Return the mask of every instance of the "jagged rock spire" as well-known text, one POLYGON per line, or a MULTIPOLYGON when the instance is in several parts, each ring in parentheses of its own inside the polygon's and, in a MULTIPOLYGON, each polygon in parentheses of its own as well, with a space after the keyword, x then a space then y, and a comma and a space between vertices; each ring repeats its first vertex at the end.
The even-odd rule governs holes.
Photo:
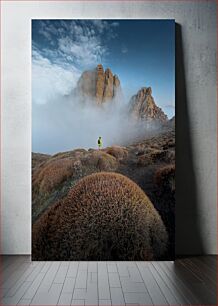
POLYGON ((167 116, 162 110, 162 109, 157 106, 152 96, 152 91, 151 87, 145 88, 147 87, 144 87, 139 90, 137 94, 132 97, 130 101, 130 114, 137 119, 154 120, 160 121, 161 122, 165 122, 168 120, 167 116))
POLYGON ((104 71, 103 65, 99 64, 98 64, 95 70, 83 72, 78 82, 77 90, 84 96, 84 95, 92 98, 95 99, 97 104, 101 104, 112 100, 116 95, 119 90, 121 90, 120 81, 117 75, 113 75, 112 71, 108 68, 104 71))

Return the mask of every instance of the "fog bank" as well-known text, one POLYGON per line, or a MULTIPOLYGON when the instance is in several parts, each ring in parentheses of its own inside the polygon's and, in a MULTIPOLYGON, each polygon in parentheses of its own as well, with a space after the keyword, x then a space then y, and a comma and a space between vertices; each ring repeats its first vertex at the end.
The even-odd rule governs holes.
POLYGON ((128 105, 121 95, 111 101, 106 102, 101 106, 97 106, 95 102, 89 98, 85 98, 85 102, 78 96, 75 93, 64 97, 60 95, 45 104, 37 104, 33 103, 32 118, 32 134, 33 138, 32 145, 32 151, 36 152, 52 154, 63 151, 72 150, 76 148, 97 148, 97 140, 100 135, 103 138, 103 147, 114 145, 125 145, 128 141, 133 141, 137 136, 146 134, 146 129, 145 125, 140 124, 128 115, 128 105))

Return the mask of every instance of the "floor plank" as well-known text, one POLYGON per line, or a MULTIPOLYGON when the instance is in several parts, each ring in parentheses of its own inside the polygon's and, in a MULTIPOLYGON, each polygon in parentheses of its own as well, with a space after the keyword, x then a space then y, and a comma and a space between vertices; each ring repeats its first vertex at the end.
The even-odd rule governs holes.
POLYGON ((57 304, 59 300, 63 284, 52 284, 51 288, 50 288, 49 292, 37 292, 32 301, 30 305, 57 305, 57 304))
POLYGON ((8 297, 15 295, 17 290, 18 290, 23 283, 24 281, 29 282, 33 282, 36 278, 45 264, 45 262, 39 262, 38 264, 33 266, 31 264, 28 268, 14 284, 9 290, 5 296, 8 297))
POLYGON ((0 305, 94 305, 125 305, 129 306, 146 305, 216 305, 217 265, 217 257, 213 256, 204 256, 180 258, 174 262, 58 262, 31 262, 30 256, 1 256, 2 267, 1 269, 2 273, 1 292, 4 295, 0 305))
POLYGON ((189 269, 186 264, 185 264, 181 261, 180 261, 175 264, 175 273, 179 275, 183 282, 189 287, 191 291, 200 302, 204 305, 208 305, 213 304, 211 305, 216 305, 217 294, 216 293, 216 288, 212 288, 205 283, 202 279, 202 276, 201 278, 192 271, 194 270, 189 270, 189 269))
POLYGON ((145 266, 140 262, 138 263, 137 264, 138 268, 141 274, 145 285, 147 289, 152 301, 154 305, 168 305, 168 303, 162 291, 150 270, 147 266, 145 266))
POLYGON ((186 305, 190 305, 190 302, 188 298, 182 290, 182 288, 176 286, 175 282, 168 275, 163 268, 163 264, 158 262, 154 262, 152 263, 155 268, 161 277, 165 282, 167 285, 171 290, 176 298, 179 302, 179 304, 186 305))
POLYGON ((165 281, 159 274, 152 264, 148 266, 148 267, 152 274, 158 285, 161 289, 162 293, 163 293, 166 300, 169 305, 179 305, 180 303, 179 301, 174 294, 173 290, 169 288, 168 284, 165 281))
POLYGON ((189 288, 189 287, 184 284, 184 283, 177 274, 174 269, 174 264, 167 262, 163 262, 161 265, 162 268, 165 272, 168 278, 174 283, 176 288, 184 295, 191 305, 196 305, 200 303, 200 301, 192 292, 189 288))

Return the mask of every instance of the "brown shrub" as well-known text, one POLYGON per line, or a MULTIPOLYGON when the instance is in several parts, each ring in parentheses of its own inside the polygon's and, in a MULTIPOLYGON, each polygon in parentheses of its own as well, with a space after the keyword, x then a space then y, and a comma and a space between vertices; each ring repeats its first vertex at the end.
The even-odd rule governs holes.
POLYGON ((128 156, 128 152, 126 148, 117 146, 112 146, 114 147, 109 147, 105 149, 105 152, 110 155, 111 155, 116 158, 116 159, 121 160, 127 157, 128 156))
POLYGON ((158 150, 154 149, 151 153, 151 158, 153 161, 154 162, 161 160, 163 160, 166 154, 166 151, 162 150, 158 150))
POLYGON ((53 206, 40 217, 33 226, 32 239, 32 254, 33 260, 149 260, 161 257, 165 253, 167 242, 167 235, 165 227, 159 215, 146 195, 133 181, 122 175, 115 173, 110 173, 102 172, 87 176, 79 181, 76 186, 69 191, 68 195, 53 206))
POLYGON ((170 140, 165 144, 163 145, 163 149, 175 148, 175 141, 174 140, 170 140))
POLYGON ((173 164, 171 164, 160 168, 156 171, 154 179, 159 188, 165 192, 169 191, 171 192, 175 192, 175 165, 173 164))
POLYGON ((156 149, 158 150, 160 146, 160 144, 156 142, 156 143, 151 142, 151 145, 150 143, 151 148, 156 149))
POLYGON ((87 156, 81 160, 84 166, 87 166, 92 168, 96 168, 96 170, 105 171, 113 171, 117 169, 118 163, 115 157, 112 156, 102 151, 95 151, 90 153, 87 156))
POLYGON ((170 150, 166 151, 165 161, 171 163, 175 162, 175 150, 170 150))
POLYGON ((51 162, 51 161, 33 175, 33 187, 39 191, 37 192, 47 193, 51 192, 53 190, 60 184, 71 176, 72 176, 74 169, 74 165, 75 161, 74 160, 65 158, 66 159, 61 159, 55 160, 51 162))
POLYGON ((146 154, 142 154, 144 155, 140 155, 138 158, 137 163, 138 166, 147 166, 153 163, 153 161, 150 155, 146 154))
POLYGON ((166 155, 166 151, 154 149, 155 148, 149 148, 145 150, 145 154, 138 156, 137 165, 140 166, 146 166, 155 163, 159 161, 163 161, 165 159, 166 155))
POLYGON ((33 171, 35 167, 36 168, 43 163, 47 161, 50 157, 50 155, 38 153, 32 153, 32 167, 33 171))
POLYGON ((71 159, 79 158, 85 155, 88 152, 84 149, 76 149, 72 151, 60 152, 52 156, 50 160, 53 161, 53 160, 62 159, 68 158, 71 159))

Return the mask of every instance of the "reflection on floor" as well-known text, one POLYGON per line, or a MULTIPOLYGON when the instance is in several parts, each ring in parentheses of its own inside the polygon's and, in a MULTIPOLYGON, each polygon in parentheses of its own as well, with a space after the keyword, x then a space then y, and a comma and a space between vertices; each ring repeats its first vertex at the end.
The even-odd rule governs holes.
POLYGON ((141 305, 217 305, 216 295, 217 283, 217 257, 213 256, 189 257, 180 259, 173 262, 31 262, 31 256, 1 256, 1 292, 2 298, 1 305, 126 305, 130 304, 141 305))

